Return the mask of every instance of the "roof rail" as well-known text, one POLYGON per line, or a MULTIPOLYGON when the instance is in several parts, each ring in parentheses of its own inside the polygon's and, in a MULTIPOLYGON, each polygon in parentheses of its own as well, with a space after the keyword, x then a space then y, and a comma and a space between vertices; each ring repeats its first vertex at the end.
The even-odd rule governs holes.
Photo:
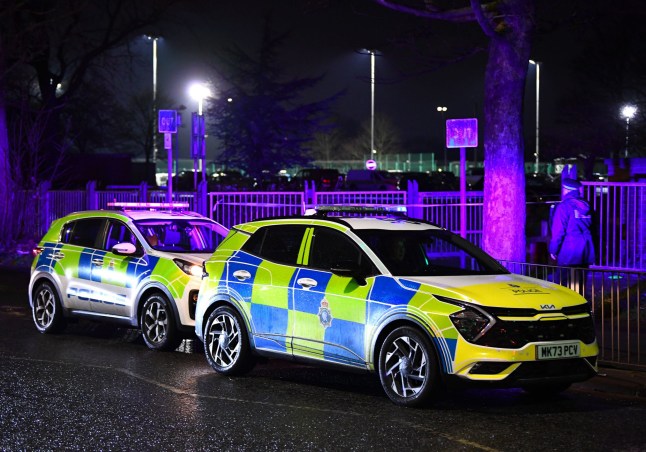
POLYGON ((380 214, 390 216, 406 216, 407 212, 406 206, 396 206, 374 205, 370 206, 362 205, 318 205, 313 208, 307 209, 305 213, 306 216, 311 215, 322 217, 326 217, 330 213, 343 213, 366 214, 380 214))

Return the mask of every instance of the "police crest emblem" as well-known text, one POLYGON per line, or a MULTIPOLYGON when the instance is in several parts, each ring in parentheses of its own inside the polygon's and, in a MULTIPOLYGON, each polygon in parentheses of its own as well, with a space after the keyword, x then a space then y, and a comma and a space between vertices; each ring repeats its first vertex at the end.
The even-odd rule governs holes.
POLYGON ((324 298, 323 298, 320 305, 318 313, 318 317, 321 325, 325 328, 330 327, 332 322, 333 316, 332 318, 331 312, 329 308, 329 302, 324 298))

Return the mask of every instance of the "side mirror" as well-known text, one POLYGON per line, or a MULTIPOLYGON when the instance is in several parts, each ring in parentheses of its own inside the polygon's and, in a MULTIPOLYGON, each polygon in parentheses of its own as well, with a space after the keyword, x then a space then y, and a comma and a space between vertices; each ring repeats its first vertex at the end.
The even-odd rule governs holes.
POLYGON ((117 255, 133 255, 137 253, 137 249, 135 245, 129 242, 124 242, 116 244, 112 247, 111 252, 117 255))
POLYGON ((336 267, 329 269, 332 273, 338 276, 353 278, 355 279, 359 286, 365 286, 367 283, 365 276, 358 268, 351 268, 346 266, 340 267, 336 267))

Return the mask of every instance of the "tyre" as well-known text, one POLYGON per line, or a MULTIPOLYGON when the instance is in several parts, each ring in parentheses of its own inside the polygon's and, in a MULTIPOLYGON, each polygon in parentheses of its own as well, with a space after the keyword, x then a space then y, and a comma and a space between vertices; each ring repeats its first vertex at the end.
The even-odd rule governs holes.
POLYGON ((525 392, 533 396, 540 397, 547 397, 556 395, 568 389, 572 384, 568 382, 560 383, 550 383, 536 384, 526 385, 522 387, 525 392))
POLYGON ((51 283, 47 282, 41 282, 36 287, 33 294, 33 299, 32 316, 37 329, 42 333, 46 334, 59 332, 63 330, 65 326, 65 319, 63 315, 62 309, 58 295, 51 283))
POLYGON ((162 294, 154 293, 146 297, 144 302, 141 314, 140 325, 144 341, 150 349, 161 351, 171 351, 176 349, 183 339, 177 330, 175 320, 171 306, 167 299, 162 294))
POLYGON ((235 310, 227 306, 221 306, 213 311, 206 322, 204 340, 204 348, 207 361, 216 372, 225 375, 241 375, 249 371, 254 367, 256 360, 251 351, 248 334, 243 322, 235 310))
POLYGON ((405 326, 394 329, 386 338, 379 353, 378 369, 382 387, 390 399, 397 405, 412 407, 425 405, 429 402, 438 394, 440 383, 438 361, 434 350, 427 337, 414 328, 405 326))

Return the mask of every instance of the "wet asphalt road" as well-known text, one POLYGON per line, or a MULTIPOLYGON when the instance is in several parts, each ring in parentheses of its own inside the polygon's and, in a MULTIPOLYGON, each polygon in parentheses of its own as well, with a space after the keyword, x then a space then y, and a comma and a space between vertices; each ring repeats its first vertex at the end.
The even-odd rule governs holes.
POLYGON ((72 325, 61 335, 41 335, 35 331, 26 302, 26 276, 0 269, 0 450, 70 449, 137 450, 487 450, 646 450, 646 405, 644 401, 591 393, 578 385, 562 395, 548 400, 535 400, 519 390, 482 390, 454 391, 430 409, 403 409, 392 405, 382 391, 377 378, 367 374, 353 374, 274 361, 257 366, 247 377, 229 378, 216 375, 207 364, 198 345, 188 340, 178 352, 164 353, 149 351, 137 335, 122 329, 82 321, 72 325))

